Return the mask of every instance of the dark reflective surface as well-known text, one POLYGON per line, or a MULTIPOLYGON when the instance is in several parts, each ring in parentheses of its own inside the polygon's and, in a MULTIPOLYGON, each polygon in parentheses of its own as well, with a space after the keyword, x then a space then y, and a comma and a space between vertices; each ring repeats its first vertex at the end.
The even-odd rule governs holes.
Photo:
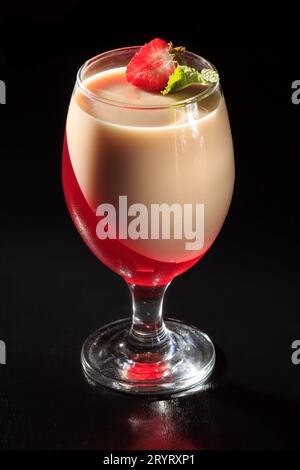
POLYGON ((229 22, 216 18, 214 39, 210 41, 213 25, 196 17, 187 28, 166 30, 166 22, 160 25, 155 33, 208 57, 220 70, 233 130, 237 168, 236 188, 231 209, 221 233, 212 248, 197 266, 173 282, 167 293, 166 310, 168 315, 194 324, 209 335, 218 346, 217 369, 212 381, 206 389, 184 396, 150 400, 118 394, 87 383, 80 366, 80 350, 85 338, 99 326, 129 315, 129 294, 123 281, 99 263, 83 244, 69 218, 63 199, 60 181, 60 160, 65 116, 77 69, 86 58, 102 51, 127 44, 145 42, 153 37, 153 26, 141 28, 129 35, 121 29, 101 34, 97 20, 84 37, 79 38, 78 29, 85 12, 76 9, 56 11, 46 23, 35 10, 31 19, 15 19, 13 14, 1 19, 0 38, 0 78, 7 82, 7 105, 0 107, 1 131, 0 147, 2 171, 1 189, 6 206, 1 213, 0 240, 1 259, 0 282, 0 338, 7 343, 7 365, 0 367, 0 447, 30 449, 229 449, 299 447, 300 399, 300 367, 291 363, 291 343, 300 337, 299 304, 299 222, 298 218, 299 168, 299 107, 291 105, 291 82, 299 77, 298 30, 295 26, 296 14, 288 18, 282 13, 253 21, 229 22), (259 63, 268 71, 276 71, 283 58, 287 67, 280 81, 262 81, 260 74, 253 73, 259 63), (7 41, 11 31, 19 31, 23 46, 20 52, 20 41, 7 41))

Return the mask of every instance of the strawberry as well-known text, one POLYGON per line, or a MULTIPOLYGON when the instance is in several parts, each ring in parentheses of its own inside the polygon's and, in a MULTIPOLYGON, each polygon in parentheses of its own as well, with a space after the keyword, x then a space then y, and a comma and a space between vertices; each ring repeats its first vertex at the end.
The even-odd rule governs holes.
POLYGON ((144 45, 132 58, 126 69, 126 77, 128 82, 138 87, 148 91, 161 91, 166 87, 169 78, 177 66, 172 53, 172 45, 161 39, 157 38, 144 45))

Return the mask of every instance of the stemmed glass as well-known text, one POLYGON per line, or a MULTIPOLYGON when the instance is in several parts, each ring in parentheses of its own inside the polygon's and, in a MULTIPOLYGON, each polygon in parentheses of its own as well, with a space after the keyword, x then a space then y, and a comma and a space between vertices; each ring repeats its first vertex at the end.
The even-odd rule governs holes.
MULTIPOLYGON (((68 113, 63 153, 62 174, 65 198, 71 217, 81 237, 96 257, 111 269, 123 277, 129 287, 132 298, 132 318, 119 320, 104 326, 91 335, 83 345, 81 359, 83 368, 88 377, 110 388, 136 394, 154 394, 173 393, 188 389, 204 382, 214 368, 215 352, 213 344, 207 335, 192 326, 174 319, 163 320, 163 301, 165 292, 172 279, 192 267, 208 250, 218 234, 230 206, 234 182, 234 160, 230 127, 225 102, 219 83, 196 88, 180 95, 176 99, 157 102, 153 93, 153 103, 133 103, 126 99, 114 99, 108 94, 91 86, 99 76, 115 69, 121 71, 140 47, 129 47, 106 52, 87 61, 79 70, 68 113), (156 213, 156 225, 140 227, 156 213), (116 226, 112 228, 108 222, 114 221, 116 226), (135 226, 129 235, 131 222, 135 226), (116 211, 108 218, 111 208, 116 211), (197 216, 203 224, 197 224, 197 216)), ((189 52, 183 52, 184 62, 200 70, 205 67, 215 70, 214 66, 202 57, 189 52)))

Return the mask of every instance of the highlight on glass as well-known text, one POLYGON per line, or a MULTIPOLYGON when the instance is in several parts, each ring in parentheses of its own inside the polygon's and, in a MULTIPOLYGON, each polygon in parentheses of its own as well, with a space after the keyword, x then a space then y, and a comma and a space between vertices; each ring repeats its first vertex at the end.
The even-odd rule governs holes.
MULTIPOLYGON (((103 326, 86 339, 82 349, 81 360, 85 374, 94 381, 113 389, 136 394, 170 394, 189 389, 206 381, 215 364, 215 349, 209 337, 195 327, 181 321, 162 317, 164 294, 173 279, 186 271, 202 258, 217 237, 229 209, 234 185, 234 160, 231 134, 225 101, 215 67, 203 58, 182 48, 176 48, 162 40, 155 40, 145 46, 123 48, 101 54, 87 61, 79 70, 68 112, 63 152, 62 171, 64 194, 71 217, 82 239, 99 260, 124 279, 130 289, 132 300, 132 316, 103 326)), ((195 309, 198 301, 201 313, 200 302, 195 291, 195 309)))

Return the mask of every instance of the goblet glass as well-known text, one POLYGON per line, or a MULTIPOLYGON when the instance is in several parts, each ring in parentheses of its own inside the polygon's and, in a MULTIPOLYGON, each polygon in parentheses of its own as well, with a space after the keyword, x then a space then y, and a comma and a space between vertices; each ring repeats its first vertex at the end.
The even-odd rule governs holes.
MULTIPOLYGON (((130 47, 107 52, 88 60, 79 70, 68 113, 63 153, 62 174, 65 198, 72 219, 81 237, 96 257, 125 280, 132 295, 132 318, 119 320, 102 327, 90 336, 83 345, 81 359, 83 368, 88 377, 110 388, 136 394, 152 394, 175 393, 200 384, 205 381, 213 369, 215 361, 215 349, 209 337, 195 327, 177 320, 163 319, 163 301, 165 292, 172 279, 192 267, 209 249, 222 226, 230 205, 234 183, 234 161, 230 125, 220 83, 192 87, 188 90, 165 97, 160 94, 144 92, 143 98, 133 86, 134 98, 128 95, 129 84, 125 84, 125 67, 140 47, 130 47)), ((186 51, 182 54, 184 63, 198 69, 207 68, 215 70, 214 66, 202 57, 186 51)))

